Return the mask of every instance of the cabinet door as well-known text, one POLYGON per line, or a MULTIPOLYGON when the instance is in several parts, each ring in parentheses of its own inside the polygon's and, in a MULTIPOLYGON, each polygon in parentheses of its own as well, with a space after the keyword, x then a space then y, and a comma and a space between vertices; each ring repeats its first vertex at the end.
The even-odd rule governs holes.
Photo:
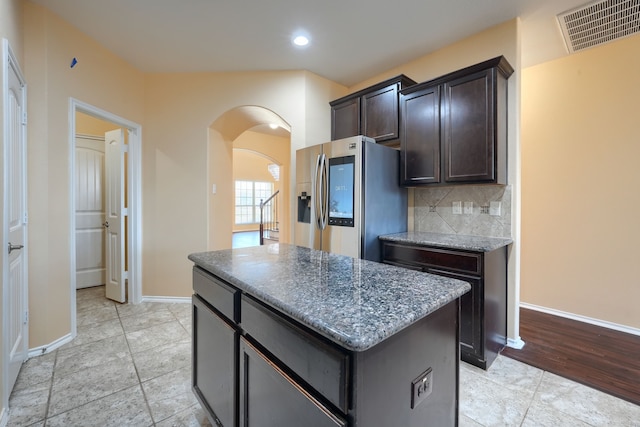
POLYGON ((194 393, 208 414, 213 424, 232 427, 236 425, 237 413, 236 409, 237 395, 237 388, 236 381, 237 377, 238 343, 239 336, 237 331, 223 320, 215 311, 196 295, 193 295, 193 373, 192 382, 194 393))
POLYGON ((378 142, 383 142, 399 139, 399 119, 398 96, 398 85, 397 83, 365 95, 362 98, 362 134, 369 137, 373 138, 378 142))
POLYGON ((494 87, 493 80, 495 69, 488 69, 452 81, 444 84, 443 105, 444 159, 444 182, 491 182, 496 180, 495 137, 494 87))
POLYGON ((240 344, 240 426, 247 427, 295 426, 300 425, 319 427, 326 427, 347 426, 346 421, 331 412, 271 361, 261 352, 245 339, 241 337, 240 344))
POLYGON ((355 97, 357 98, 350 99, 331 107, 332 120, 331 121, 331 139, 334 140, 355 136, 360 134, 361 123, 360 118, 360 97, 355 97))
POLYGON ((481 278, 458 274, 443 270, 431 268, 427 272, 435 274, 465 281, 471 285, 471 290, 460 298, 460 338, 461 356, 462 360, 475 364, 480 360, 484 360, 484 351, 483 330, 484 314, 483 305, 484 295, 483 282, 481 278))
POLYGON ((403 96, 401 102, 403 125, 401 143, 401 184, 408 186, 440 182, 440 86, 434 86, 403 96))

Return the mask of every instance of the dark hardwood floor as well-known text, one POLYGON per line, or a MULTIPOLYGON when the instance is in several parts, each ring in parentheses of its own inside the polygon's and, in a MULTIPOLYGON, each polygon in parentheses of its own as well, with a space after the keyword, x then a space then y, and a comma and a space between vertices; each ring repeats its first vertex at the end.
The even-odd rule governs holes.
POLYGON ((520 335, 526 344, 522 350, 506 348, 502 351, 503 355, 600 390, 640 406, 640 336, 625 333, 528 309, 520 308, 520 335))

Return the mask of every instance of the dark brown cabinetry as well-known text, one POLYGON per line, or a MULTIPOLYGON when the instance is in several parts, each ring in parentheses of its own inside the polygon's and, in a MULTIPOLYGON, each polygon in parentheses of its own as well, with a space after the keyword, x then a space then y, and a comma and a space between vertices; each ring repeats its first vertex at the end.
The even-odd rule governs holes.
POLYGON ((226 426, 235 426, 237 422, 237 373, 239 328, 234 321, 239 295, 236 290, 194 268, 193 278, 194 286, 207 300, 197 295, 193 295, 193 320, 192 383, 195 396, 210 415, 214 424, 226 426), (220 310, 230 314, 228 318, 220 310))
POLYGON ((370 426, 391 426, 458 425, 458 385, 459 365, 458 326, 459 299, 455 300, 367 350, 359 351, 348 350, 201 268, 195 267, 193 273, 194 286, 193 309, 193 390, 214 425, 229 427, 263 427, 305 425, 323 427, 370 426), (433 387, 426 393, 416 385, 433 380, 433 387))
POLYGON ((253 427, 292 426, 302 424, 320 427, 328 427, 347 426, 346 421, 336 416, 316 399, 304 392, 300 385, 245 338, 241 338, 240 347, 241 362, 240 379, 241 388, 240 403, 240 425, 253 427))
POLYGON ((394 243, 383 240, 383 262, 390 264, 466 281, 471 284, 471 291, 460 298, 460 341, 461 359, 484 369, 489 367, 506 344, 506 330, 507 256, 506 247, 487 252, 476 252, 394 243))
POLYGON ((490 183, 507 184, 507 79, 514 71, 503 57, 499 57, 402 90, 400 99, 401 111, 401 183, 407 186, 418 186, 427 184, 490 183))
POLYGON ((380 143, 391 144, 398 143, 400 136, 400 124, 399 91, 416 83, 403 74, 370 87, 331 102, 331 139, 336 140, 361 134, 373 138, 380 143))

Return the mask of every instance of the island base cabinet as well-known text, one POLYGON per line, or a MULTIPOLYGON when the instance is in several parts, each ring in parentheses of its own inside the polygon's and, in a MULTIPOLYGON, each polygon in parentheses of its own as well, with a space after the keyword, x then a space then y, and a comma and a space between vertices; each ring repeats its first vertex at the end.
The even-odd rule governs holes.
POLYGON ((193 364, 192 381, 194 394, 206 411, 212 424, 217 426, 232 427, 236 426, 237 414, 237 393, 236 380, 239 331, 225 321, 209 306, 195 294, 192 299, 193 303, 193 345, 192 352, 193 364))
POLYGON ((240 427, 265 427, 286 426, 341 427, 347 426, 347 422, 336 415, 314 398, 259 350, 243 337, 240 342, 240 427))
POLYGON ((458 342, 459 324, 457 320, 459 311, 459 300, 455 300, 381 343, 364 352, 356 354, 355 367, 355 406, 354 411, 357 415, 353 427, 390 426, 415 427, 436 426, 449 427, 458 425, 458 415, 459 349, 458 342), (424 391, 417 390, 415 396, 413 383, 420 384, 422 378, 426 378, 424 391))

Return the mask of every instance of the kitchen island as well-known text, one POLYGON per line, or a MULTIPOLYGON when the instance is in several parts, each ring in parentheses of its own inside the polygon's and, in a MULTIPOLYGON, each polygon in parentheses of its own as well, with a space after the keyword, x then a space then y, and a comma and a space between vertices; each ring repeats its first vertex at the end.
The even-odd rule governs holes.
POLYGON ((274 245, 191 254, 189 258, 193 263, 193 390, 214 424, 226 426, 275 426, 296 425, 319 426, 457 426, 458 410, 459 329, 458 322, 459 298, 471 288, 463 281, 285 244, 274 245))

